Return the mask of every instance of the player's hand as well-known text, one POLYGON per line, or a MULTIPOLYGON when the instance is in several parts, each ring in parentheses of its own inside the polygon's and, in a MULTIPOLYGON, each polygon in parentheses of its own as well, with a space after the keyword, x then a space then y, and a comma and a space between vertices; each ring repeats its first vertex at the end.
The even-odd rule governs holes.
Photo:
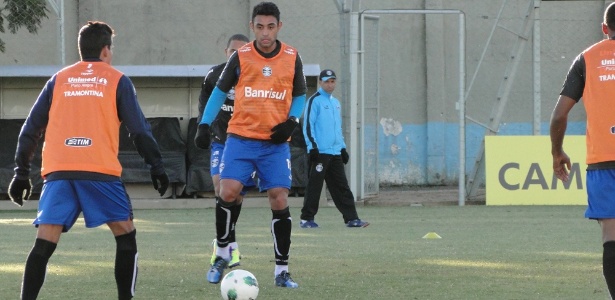
POLYGON ((160 196, 163 196, 167 190, 169 185, 169 178, 165 171, 161 174, 151 174, 151 177, 154 188, 159 192, 160 196))
POLYGON ((196 146, 197 147, 201 149, 209 149, 211 140, 210 126, 207 124, 199 124, 197 130, 194 142, 196 146))
POLYGON ((349 155, 346 150, 347 149, 343 148, 341 150, 341 154, 342 162, 345 164, 347 164, 349 160, 349 155))
POLYGON ((272 130, 273 133, 270 136, 272 142, 276 144, 284 143, 289 139, 298 123, 295 118, 291 117, 285 121, 273 127, 272 130))
POLYGON ((13 178, 10 184, 8 189, 9 195, 13 203, 19 206, 23 206, 23 201, 28 200, 31 194, 32 185, 30 179, 21 179, 13 178))
POLYGON ((318 161, 319 153, 319 152, 317 148, 314 148, 309 151, 309 161, 313 163, 318 161))
POLYGON ((567 154, 563 151, 552 154, 553 158, 553 166, 554 174, 556 177, 566 183, 569 179, 569 171, 571 168, 571 164, 570 159, 567 154))

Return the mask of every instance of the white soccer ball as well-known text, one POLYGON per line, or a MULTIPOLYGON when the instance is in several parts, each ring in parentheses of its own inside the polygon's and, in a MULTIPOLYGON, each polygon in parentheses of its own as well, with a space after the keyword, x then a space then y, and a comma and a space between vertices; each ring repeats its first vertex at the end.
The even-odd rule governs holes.
POLYGON ((251 273, 245 270, 238 269, 232 271, 225 275, 221 282, 221 294, 224 300, 254 300, 258 298, 259 288, 256 277, 251 273))

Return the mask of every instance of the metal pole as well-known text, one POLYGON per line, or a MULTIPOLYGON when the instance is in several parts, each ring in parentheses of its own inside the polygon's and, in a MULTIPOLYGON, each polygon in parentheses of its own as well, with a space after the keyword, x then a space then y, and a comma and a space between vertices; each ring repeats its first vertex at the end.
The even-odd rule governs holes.
POLYGON ((65 30, 65 26, 64 22, 65 14, 64 0, 59 0, 60 2, 60 35, 61 63, 62 66, 66 65, 66 49, 65 30))
MULTIPOLYGON (((351 76, 349 93, 350 105, 350 116, 349 120, 350 128, 350 147, 351 151, 358 151, 357 109, 358 101, 358 65, 360 53, 358 49, 359 45, 359 13, 350 13, 350 35, 349 39, 350 43, 350 72, 351 76)), ((357 180, 358 168, 358 159, 359 155, 351 155, 349 165, 350 182, 349 183, 351 190, 356 191, 360 191, 357 180)))
POLYGON ((541 0, 534 0, 534 16, 533 39, 533 79, 534 87, 533 85, 534 103, 534 112, 533 135, 541 135, 541 76, 540 55, 541 47, 540 38, 541 40, 540 31, 540 13, 539 15, 541 0))
POLYGON ((466 198, 465 185, 466 154, 465 141, 465 117, 466 113, 465 108, 465 78, 466 76, 465 67, 465 14, 460 11, 459 16, 459 94, 458 102, 459 110, 459 176, 458 184, 459 188, 458 203, 459 206, 464 206, 466 198))
POLYGON ((58 18, 57 20, 58 40, 57 39, 58 47, 58 56, 60 64, 64 66, 66 61, 65 48, 65 43, 64 20, 64 0, 58 0, 59 4, 54 0, 47 0, 48 4, 52 7, 58 18))

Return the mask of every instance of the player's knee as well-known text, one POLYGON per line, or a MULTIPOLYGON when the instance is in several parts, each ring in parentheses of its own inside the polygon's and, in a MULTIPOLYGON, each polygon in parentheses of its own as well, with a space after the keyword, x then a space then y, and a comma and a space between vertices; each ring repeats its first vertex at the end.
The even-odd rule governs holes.
POLYGON ((216 200, 219 205, 225 208, 229 208, 236 205, 236 199, 232 199, 231 201, 227 201, 225 200, 221 197, 216 197, 216 200))
POLYGON ((288 204, 288 198, 287 194, 279 193, 275 194, 270 194, 269 197, 269 201, 272 209, 280 209, 286 207, 288 204))
POLYGON ((231 206, 236 204, 235 203, 238 197, 240 196, 239 193, 232 192, 226 191, 222 191, 221 190, 220 195, 218 198, 222 205, 225 206, 222 202, 227 203, 227 206, 231 206))

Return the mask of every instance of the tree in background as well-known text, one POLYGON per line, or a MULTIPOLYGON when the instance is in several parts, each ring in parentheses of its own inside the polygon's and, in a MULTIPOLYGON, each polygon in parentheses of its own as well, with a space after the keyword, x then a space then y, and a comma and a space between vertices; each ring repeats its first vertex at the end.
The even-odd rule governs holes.
MULTIPOLYGON (((49 11, 46 6, 45 0, 4 0, 5 6, 0 9, 0 33, 5 33, 5 21, 6 19, 8 29, 13 35, 24 25, 31 34, 36 34, 39 27, 41 27, 41 20, 44 18, 48 18, 47 14, 49 11)), ((5 42, 0 38, 0 52, 5 52, 5 42)))

